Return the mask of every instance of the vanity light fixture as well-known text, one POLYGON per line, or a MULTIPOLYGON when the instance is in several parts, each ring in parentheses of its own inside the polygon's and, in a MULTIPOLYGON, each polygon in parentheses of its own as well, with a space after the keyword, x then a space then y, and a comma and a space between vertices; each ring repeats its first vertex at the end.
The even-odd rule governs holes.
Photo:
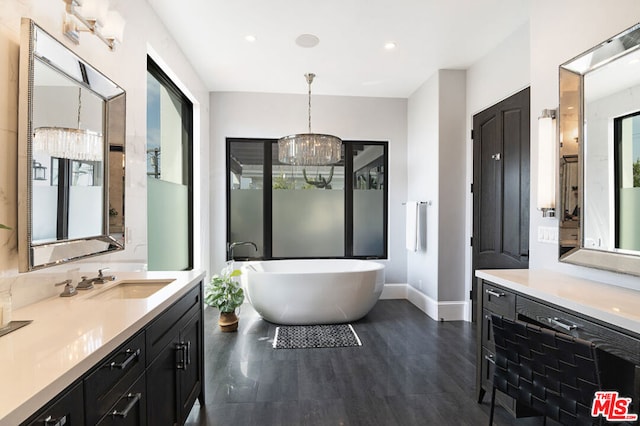
POLYGON ((556 197, 556 172, 557 152, 558 148, 556 142, 556 109, 544 109, 541 115, 538 119, 538 181, 537 208, 542 211, 543 217, 555 217, 556 197))
POLYGON ((283 137, 278 140, 278 158, 281 163, 293 165, 315 166, 335 164, 341 160, 342 140, 336 136, 324 134, 311 133, 311 84, 315 76, 313 73, 304 74, 308 84, 308 133, 295 134, 283 137))
POLYGON ((89 32, 95 35, 108 46, 110 50, 115 50, 116 43, 122 43, 125 21, 121 15, 117 12, 109 9, 109 4, 108 0, 63 0, 66 5, 66 14, 63 26, 63 31, 64 35, 76 44, 79 44, 80 36, 80 32, 89 32))

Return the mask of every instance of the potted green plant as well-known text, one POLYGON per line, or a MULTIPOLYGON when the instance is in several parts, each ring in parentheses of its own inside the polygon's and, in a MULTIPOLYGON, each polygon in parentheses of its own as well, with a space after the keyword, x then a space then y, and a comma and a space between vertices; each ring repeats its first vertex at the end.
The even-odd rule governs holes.
POLYGON ((239 283, 235 278, 241 275, 241 271, 237 269, 233 269, 232 264, 228 264, 219 275, 214 275, 209 283, 205 286, 204 297, 204 302, 209 306, 214 307, 219 309, 220 315, 218 323, 222 331, 229 332, 237 330, 238 324, 238 318, 236 314, 236 309, 244 302, 244 293, 242 288, 239 283))

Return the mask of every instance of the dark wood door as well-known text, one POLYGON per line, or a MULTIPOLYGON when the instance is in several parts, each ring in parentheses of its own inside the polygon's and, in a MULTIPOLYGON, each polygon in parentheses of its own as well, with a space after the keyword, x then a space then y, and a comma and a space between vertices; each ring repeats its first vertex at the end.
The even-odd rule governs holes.
POLYGON ((530 137, 530 90, 527 88, 491 107, 473 116, 473 237, 472 285, 473 319, 476 320, 477 281, 474 274, 477 269, 528 269, 529 249, 530 137))
POLYGON ((179 424, 180 417, 178 376, 176 368, 179 356, 179 348, 180 342, 178 329, 171 337, 172 338, 147 369, 147 417, 149 425, 160 426, 170 426, 179 424))
POLYGON ((184 350, 182 354, 182 365, 179 372, 180 376, 179 379, 180 389, 179 393, 180 399, 181 419, 185 420, 195 401, 201 393, 202 383, 201 379, 203 376, 202 372, 203 364, 202 366, 203 358, 201 357, 202 345, 203 325, 201 311, 196 312, 182 330, 180 340, 184 350))

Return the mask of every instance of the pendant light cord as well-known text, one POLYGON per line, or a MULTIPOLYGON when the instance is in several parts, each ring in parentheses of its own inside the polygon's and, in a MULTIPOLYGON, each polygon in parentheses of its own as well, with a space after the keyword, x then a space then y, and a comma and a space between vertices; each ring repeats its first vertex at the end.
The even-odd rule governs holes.
POLYGON ((306 73, 305 76, 308 83, 308 133, 311 133, 311 85, 315 76, 315 74, 311 73, 306 73))
POLYGON ((78 103, 78 107, 77 124, 77 128, 80 129, 81 110, 81 89, 79 86, 78 103))

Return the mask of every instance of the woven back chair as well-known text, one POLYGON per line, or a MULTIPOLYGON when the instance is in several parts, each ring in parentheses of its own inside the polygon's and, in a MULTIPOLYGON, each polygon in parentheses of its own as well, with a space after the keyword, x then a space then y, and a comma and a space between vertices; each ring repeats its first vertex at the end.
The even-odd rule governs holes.
POLYGON ((599 424, 601 419, 591 417, 591 407, 595 392, 602 389, 595 347, 593 343, 524 322, 510 320, 492 314, 492 320, 496 351, 490 417, 490 426, 493 422, 496 389, 539 412, 544 417, 545 423, 547 417, 566 425, 584 425, 599 424))

